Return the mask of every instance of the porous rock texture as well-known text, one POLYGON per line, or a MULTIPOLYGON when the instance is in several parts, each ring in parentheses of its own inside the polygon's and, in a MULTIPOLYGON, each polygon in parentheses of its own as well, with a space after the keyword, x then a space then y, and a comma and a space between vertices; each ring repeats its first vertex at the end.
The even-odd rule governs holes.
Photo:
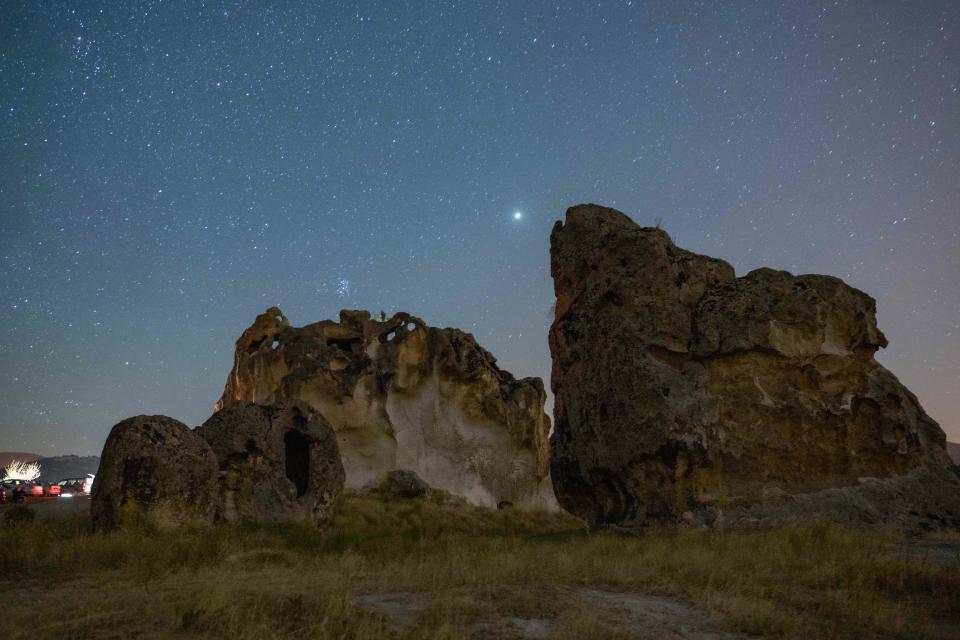
POLYGON ((376 488, 391 470, 404 469, 414 472, 432 487, 463 497, 475 505, 495 506, 505 500, 521 507, 551 508, 555 503, 549 477, 548 418, 543 411, 546 393, 539 378, 518 379, 497 367, 495 358, 466 333, 456 329, 430 327, 418 318, 402 312, 377 322, 365 311, 341 311, 339 322, 328 320, 294 328, 275 306, 259 316, 236 342, 234 365, 217 408, 222 410, 242 401, 266 404, 283 401, 302 401, 324 416, 336 432, 348 489, 376 488))
POLYGON ((895 523, 916 511, 916 519, 927 521, 930 514, 960 525, 960 483, 947 469, 944 432, 923 411, 914 395, 873 358, 876 351, 888 343, 876 325, 874 299, 833 277, 757 269, 738 279, 728 263, 678 248, 662 229, 642 228, 616 210, 593 205, 571 207, 551 234, 551 267, 557 299, 555 320, 550 331, 556 428, 551 440, 551 473, 559 503, 568 510, 595 523, 639 525, 658 520, 691 520, 699 522, 772 521, 810 514, 866 522, 871 518, 895 523), (945 483, 952 491, 932 490, 936 482, 945 483), (892 479, 879 484, 862 478, 892 479))
POLYGON ((111 530, 130 523, 149 524, 161 529, 209 524, 213 522, 217 490, 217 462, 208 444, 184 424, 172 418, 159 416, 137 416, 124 420, 113 427, 106 441, 92 491, 91 516, 96 530, 111 530))
POLYGON ((212 415, 197 431, 213 450, 219 465, 217 518, 228 521, 244 520, 257 521, 309 521, 315 524, 324 524, 329 519, 344 486, 344 472, 333 431, 323 418, 308 406, 298 403, 265 406, 248 403, 236 403, 212 415))

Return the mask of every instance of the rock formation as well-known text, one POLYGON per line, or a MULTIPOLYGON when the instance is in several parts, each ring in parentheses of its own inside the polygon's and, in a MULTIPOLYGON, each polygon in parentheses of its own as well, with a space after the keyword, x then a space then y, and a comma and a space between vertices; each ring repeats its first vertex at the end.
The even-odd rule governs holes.
MULTIPOLYGON (((910 510, 909 494, 931 486, 933 476, 950 484, 944 434, 905 387, 873 357, 888 342, 876 327, 874 299, 832 277, 759 269, 737 279, 730 264, 678 248, 662 230, 640 227, 619 211, 592 205, 569 208, 565 223, 557 222, 551 236, 551 267, 557 299, 555 320, 550 330, 556 422, 551 444, 551 474, 560 505, 595 523, 641 524, 655 520, 717 520, 725 512, 747 521, 746 510, 763 502, 806 513, 817 512, 817 495, 834 505, 858 503, 864 512, 887 513, 883 509, 910 510), (898 478, 911 478, 856 490, 862 478, 898 478), (889 505, 878 507, 882 495, 893 496, 889 505)), ((960 523, 960 496, 950 503, 949 492, 931 498, 932 509, 960 523)))
POLYGON ((412 470, 432 487, 456 494, 475 504, 493 506, 505 500, 519 506, 550 507, 554 502, 548 475, 548 444, 549 420, 544 413, 545 391, 538 378, 517 379, 497 367, 495 357, 478 345, 472 336, 459 330, 428 327, 419 319, 403 312, 378 322, 365 311, 341 311, 339 323, 329 320, 292 328, 278 307, 261 314, 237 341, 234 364, 218 407, 219 411, 239 402, 266 404, 282 401, 302 401, 323 415, 335 430, 346 474, 346 487, 353 489, 377 486, 392 469, 412 470))
POLYGON ((336 500, 343 491, 344 473, 333 431, 322 417, 305 405, 264 406, 244 403, 236 403, 216 413, 197 429, 197 433, 211 446, 219 464, 219 487, 216 513, 218 518, 229 521, 242 520, 268 521, 289 520, 307 520, 320 524, 329 518, 336 500))
POLYGON ((138 416, 124 420, 113 427, 106 441, 92 491, 91 515, 95 530, 110 530, 131 522, 147 523, 162 529, 184 526, 210 524, 213 520, 217 489, 217 463, 212 451, 205 441, 179 421, 165 416, 138 416))

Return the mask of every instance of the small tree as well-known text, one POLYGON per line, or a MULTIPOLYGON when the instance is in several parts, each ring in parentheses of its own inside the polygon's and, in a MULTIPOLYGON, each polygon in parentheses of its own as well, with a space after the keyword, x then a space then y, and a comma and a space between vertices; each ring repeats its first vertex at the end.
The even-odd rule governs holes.
POLYGON ((5 470, 4 480, 16 480, 35 481, 41 474, 39 462, 27 462, 16 460, 12 460, 7 466, 5 470))

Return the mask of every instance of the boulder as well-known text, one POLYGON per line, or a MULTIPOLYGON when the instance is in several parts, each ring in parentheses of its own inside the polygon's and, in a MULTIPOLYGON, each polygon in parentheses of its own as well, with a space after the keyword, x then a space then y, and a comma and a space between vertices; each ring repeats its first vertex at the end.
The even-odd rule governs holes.
POLYGON ((388 472, 382 489, 389 495, 400 498, 411 499, 423 497, 429 493, 430 488, 415 472, 407 470, 396 470, 388 472))
POLYGON ((550 421, 543 411, 546 394, 540 378, 517 379, 497 366, 495 358, 478 344, 471 335, 458 330, 429 327, 420 319, 403 312, 377 322, 365 311, 341 311, 339 322, 328 320, 293 328, 280 310, 274 306, 261 314, 237 341, 233 366, 217 410, 239 403, 304 402, 325 417, 336 432, 348 489, 369 489, 379 486, 391 470, 406 469, 414 472, 432 487, 458 495, 477 505, 494 506, 505 499, 519 506, 548 508, 555 505, 549 478, 548 434, 550 421))
MULTIPOLYGON (((874 299, 833 277, 760 269, 738 278, 728 263, 681 249, 660 229, 640 227, 617 210, 584 204, 568 210, 551 234, 551 268, 557 300, 550 336, 556 426, 551 441, 551 473, 558 500, 566 509, 592 522, 635 525, 661 520, 723 521, 721 516, 773 501, 781 514, 817 511, 789 505, 811 504, 792 497, 862 484, 861 478, 889 479, 908 475, 918 504, 935 478, 956 483, 956 476, 939 473, 949 464, 940 427, 924 413, 915 396, 873 357, 888 342, 876 326, 874 299)), ((855 493, 858 504, 879 500, 876 487, 855 493)), ((834 511, 844 500, 831 500, 834 511)), ((960 515, 960 490, 955 505, 960 515)))
POLYGON ((208 444, 181 422, 165 416, 138 416, 124 420, 113 427, 106 441, 92 491, 91 512, 94 528, 98 530, 110 530, 128 523, 148 524, 161 529, 209 524, 213 521, 217 488, 217 461, 208 444))
POLYGON ((216 510, 217 517, 222 520, 283 521, 301 520, 321 524, 328 520, 344 486, 344 473, 334 433, 323 417, 305 405, 296 403, 265 406, 248 403, 236 403, 212 415, 196 432, 207 442, 215 454, 219 467, 219 487, 216 510))

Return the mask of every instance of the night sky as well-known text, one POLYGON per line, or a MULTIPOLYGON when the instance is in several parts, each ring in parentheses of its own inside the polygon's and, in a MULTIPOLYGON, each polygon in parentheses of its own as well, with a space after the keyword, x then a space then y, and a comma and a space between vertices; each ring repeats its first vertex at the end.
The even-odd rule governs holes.
POLYGON ((412 312, 431 324, 469 330, 514 375, 550 377, 547 336, 553 299, 548 253, 550 228, 569 205, 588 201, 615 207, 647 226, 659 220, 681 247, 728 260, 741 275, 758 266, 838 276, 877 298, 879 323, 892 344, 878 358, 907 384, 953 440, 960 440, 960 7, 956 1, 772 2, 532 2, 30 2, 0 2, 0 450, 98 454, 111 425, 130 415, 161 412, 195 426, 208 417, 231 368, 233 341, 268 306, 279 305, 295 325, 335 317, 341 308, 412 312))

